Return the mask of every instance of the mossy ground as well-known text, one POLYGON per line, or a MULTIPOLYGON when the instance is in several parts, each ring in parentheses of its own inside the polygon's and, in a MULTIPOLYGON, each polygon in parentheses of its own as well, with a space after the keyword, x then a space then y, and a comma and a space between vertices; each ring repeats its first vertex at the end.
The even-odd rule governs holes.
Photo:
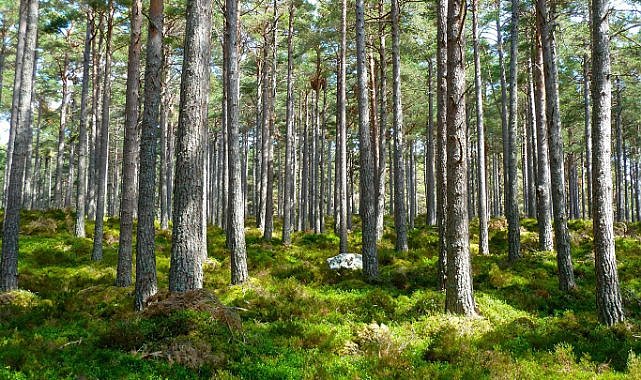
MULTIPOLYGON (((567 295, 557 290, 555 253, 536 251, 536 221, 524 219, 522 231, 523 259, 511 266, 506 263, 506 226, 503 220, 491 220, 490 256, 473 255, 475 297, 481 317, 463 318, 443 313, 444 293, 436 291, 437 236, 435 229, 420 225, 410 233, 410 250, 406 253, 394 253, 391 223, 379 247, 382 280, 374 285, 363 282, 359 273, 335 273, 326 269, 325 259, 337 253, 339 239, 331 233, 320 235, 295 233, 291 247, 283 247, 278 240, 262 241, 256 228, 246 231, 251 281, 243 286, 229 286, 229 258, 224 246, 224 232, 215 228, 208 229, 209 261, 205 268, 205 288, 222 302, 228 312, 240 318, 242 329, 201 310, 173 310, 157 316, 132 312, 133 288, 113 287, 117 257, 118 221, 107 221, 104 261, 91 262, 91 240, 71 237, 73 216, 61 211, 24 213, 19 266, 21 291, 0 295, 0 378, 139 379, 218 378, 269 379, 385 379, 392 378, 439 379, 471 378, 526 379, 641 378, 641 279, 641 243, 638 237, 640 225, 618 225, 617 251, 623 298, 628 318, 626 323, 610 328, 597 324, 594 295, 595 280, 591 247, 591 224, 583 221, 571 221, 574 266, 579 290, 567 295)), ((170 231, 157 232, 159 287, 166 290, 169 265, 170 231)), ((350 252, 359 251, 359 232, 351 233, 350 252)), ((477 252, 476 228, 472 225, 472 252, 477 252)))

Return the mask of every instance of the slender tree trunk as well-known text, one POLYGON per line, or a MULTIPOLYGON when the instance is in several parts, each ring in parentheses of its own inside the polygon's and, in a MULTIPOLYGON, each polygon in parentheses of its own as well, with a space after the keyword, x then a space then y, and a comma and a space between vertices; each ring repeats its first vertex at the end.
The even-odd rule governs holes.
POLYGON ((163 0, 150 0, 149 15, 144 90, 144 108, 142 117, 140 147, 140 177, 138 185, 138 219, 136 249, 136 274, 134 308, 138 310, 142 310, 148 298, 154 295, 157 291, 157 283, 155 249, 155 231, 154 227, 155 211, 156 168, 158 137, 158 126, 160 122, 160 105, 162 97, 163 35, 163 0))
MULTIPOLYGON (((78 149, 78 167, 77 182, 76 205, 76 216, 74 232, 76 237, 85 237, 86 233, 85 228, 86 201, 87 193, 87 158, 88 138, 87 133, 89 90, 89 86, 91 43, 93 31, 93 16, 91 10, 87 12, 87 25, 84 45, 83 58, 83 75, 81 95, 81 102, 78 149)), ((36 169, 38 169, 38 160, 36 160, 36 169)))
POLYGON ((293 25, 294 17, 294 3, 290 1, 289 8, 288 35, 287 40, 288 59, 287 78, 287 93, 286 116, 286 137, 284 199, 283 227, 282 234, 282 240, 284 245, 291 245, 291 229, 292 222, 291 217, 293 188, 292 190, 294 171, 292 165, 294 138, 294 110, 293 87, 293 49, 292 42, 294 29, 293 25))
POLYGON ((30 0, 20 0, 18 28, 15 59, 14 81, 13 86, 9 134, 6 152, 6 159, 4 172, 3 191, 3 206, 8 207, 8 189, 10 182, 11 169, 13 160, 13 151, 17 132, 20 101, 20 92, 22 88, 22 73, 24 66, 24 62, 25 38, 27 34, 28 19, 29 15, 30 0))
POLYGON ((547 129, 549 133, 549 145, 551 184, 554 220, 555 238, 557 253, 557 262, 559 274, 559 286, 562 291, 567 291, 576 288, 571 259, 569 233, 567 225, 565 184, 563 156, 563 144, 561 130, 557 64, 554 30, 551 24, 555 13, 548 10, 546 0, 537 0, 537 20, 541 26, 544 64, 545 72, 546 106, 547 129))
POLYGON ((18 240, 24 169, 27 158, 27 147, 31 126, 29 122, 29 114, 31 105, 33 84, 32 78, 34 70, 38 20, 38 11, 39 5, 38 0, 29 0, 24 8, 20 8, 21 18, 25 20, 27 25, 23 33, 19 33, 18 38, 24 40, 24 49, 19 66, 23 66, 21 71, 16 68, 16 73, 20 73, 20 78, 14 78, 14 82, 19 80, 21 84, 17 88, 19 92, 17 102, 17 112, 14 127, 16 137, 12 157, 13 164, 8 178, 7 199, 3 222, 2 249, 0 264, 0 291, 10 291, 18 288, 18 240))
POLYGON ((518 149, 516 140, 517 136, 517 96, 518 98, 517 77, 518 46, 519 0, 512 0, 512 11, 510 45, 510 70, 509 75, 510 81, 508 125, 507 126, 507 140, 503 140, 507 147, 506 173, 508 179, 506 185, 506 214, 508 222, 508 260, 513 261, 520 258, 520 227, 518 197, 518 188, 517 155, 518 149))
POLYGON ((469 231, 467 203, 467 161, 465 156, 467 141, 465 122, 465 94, 464 35, 463 28, 465 7, 460 0, 449 0, 447 21, 447 100, 447 214, 447 271, 446 310, 453 313, 471 316, 476 314, 473 295, 471 259, 469 249, 469 231))
POLYGON ((403 120, 401 92, 400 63, 400 19, 399 0, 392 0, 392 8, 391 12, 392 24, 392 55, 393 77, 393 115, 394 137, 394 181, 395 187, 394 196, 395 204, 394 211, 396 235, 396 251, 408 251, 407 230, 407 213, 405 203, 405 179, 403 153, 404 142, 403 129, 403 120))
POLYGON ((373 280, 379 277, 378 268, 376 218, 376 193, 374 177, 374 166, 369 123, 368 90, 367 72, 366 68, 365 21, 363 0, 356 0, 356 30, 357 60, 358 94, 359 130, 360 150, 360 190, 361 206, 359 211, 362 221, 362 240, 363 274, 367 280, 373 280))
POLYGON ((56 160, 56 173, 54 197, 54 207, 59 208, 63 208, 63 173, 65 146, 65 137, 67 126, 67 116, 72 95, 72 92, 70 88, 70 79, 68 75, 69 58, 67 53, 65 53, 62 66, 60 68, 60 75, 62 86, 62 102, 60 108, 60 114, 56 160))
MULTIPOLYGON (((140 67, 140 60, 142 43, 141 39, 142 17, 142 0, 134 0, 131 7, 130 22, 131 22, 129 51, 128 58, 127 85, 125 109, 125 131, 123 153, 122 195, 120 213, 120 229, 116 286, 126 287, 132 284, 132 246, 133 222, 136 205, 136 181, 138 154, 138 149, 143 148, 138 141, 138 128, 140 67)), ((143 306, 136 304, 138 310, 143 306)), ((148 57, 152 56, 148 51, 148 57)))
POLYGON ((243 283, 249 279, 245 241, 243 196, 241 179, 239 128, 239 90, 240 80, 238 62, 238 52, 239 46, 238 39, 239 19, 238 0, 226 0, 225 12, 226 11, 225 37, 228 53, 227 70, 229 81, 227 111, 228 120, 227 131, 229 138, 229 190, 228 202, 229 217, 228 228, 229 232, 227 244, 231 252, 231 284, 238 284, 243 283))
POLYGON ((527 137, 526 146, 528 159, 526 163, 528 174, 528 196, 527 200, 528 210, 528 217, 535 218, 537 209, 536 202, 536 176, 537 170, 536 143, 536 116, 533 79, 532 64, 531 57, 528 60, 528 80, 528 104, 527 115, 528 119, 526 124, 527 132, 527 137))
POLYGON ((549 251, 553 249, 551 216, 550 183, 550 169, 548 155, 548 139, 546 109, 546 99, 543 56, 541 41, 541 30, 540 25, 537 26, 536 41, 534 55, 535 60, 533 70, 535 86, 535 104, 537 140, 537 189, 536 193, 537 199, 537 217, 539 232, 539 249, 545 251, 549 251))
POLYGON ((587 187, 588 217, 592 217, 592 142, 590 108, 590 100, 589 59, 586 53, 583 57, 583 85, 585 132, 585 158, 586 156, 585 164, 587 183, 587 187))
POLYGON ((384 230, 385 200, 386 163, 387 121, 387 66, 385 30, 386 22, 384 22, 384 0, 379 0, 378 5, 378 14, 381 19, 379 22, 379 74, 380 78, 378 82, 380 83, 379 100, 379 125, 378 140, 377 187, 377 240, 382 239, 384 230))
POLYGON ((592 47, 592 131, 593 195, 592 199, 596 281, 596 301, 599 320, 608 326, 624 320, 624 316, 618 279, 615 250, 612 213, 612 185, 610 156, 611 152, 611 115, 610 50, 609 22, 610 4, 609 0, 593 0, 591 5, 592 13, 591 27, 592 47))
POLYGON ((486 172, 485 153, 484 120, 483 115, 483 92, 481 74, 480 54, 478 24, 478 0, 472 0, 472 8, 473 26, 472 26, 474 53, 475 86, 476 106, 477 132, 477 151, 478 161, 477 165, 478 187, 478 206, 479 228, 479 254, 489 254, 488 236, 487 213, 486 207, 487 203, 485 170, 486 172))
POLYGON ((426 153, 425 165, 426 177, 425 181, 426 185, 426 203, 427 225, 431 226, 436 224, 436 207, 434 161, 435 159, 435 146, 433 112, 433 91, 432 87, 433 77, 433 63, 432 59, 428 59, 428 121, 427 126, 426 153))
POLYGON ((97 28, 94 28, 95 34, 92 43, 92 119, 91 134, 89 142, 89 163, 88 182, 87 205, 87 214, 90 219, 95 219, 96 209, 96 201, 97 151, 99 147, 100 101, 102 88, 100 78, 102 75, 102 46, 104 38, 104 33, 103 26, 104 14, 100 14, 97 28))
POLYGON ((616 167, 615 171, 616 175, 616 212, 615 214, 617 223, 624 220, 625 210, 623 201, 624 197, 622 188, 623 184, 624 169, 623 162, 623 144, 622 121, 621 86, 621 81, 618 76, 615 80, 616 102, 616 114, 615 118, 616 138, 616 167))
POLYGON ((208 103, 211 22, 212 12, 211 0, 191 0, 187 2, 186 15, 185 48, 182 73, 179 121, 176 139, 176 172, 174 182, 173 233, 169 279, 169 290, 175 292, 179 292, 201 288, 203 283, 203 270, 202 253, 205 240, 202 227, 203 187, 204 144, 203 131, 206 126, 205 116, 208 103))
POLYGON ((499 62, 499 70, 501 93, 500 111, 501 117, 501 126, 503 146, 502 166, 503 170, 503 213, 506 217, 509 209, 508 206, 508 187, 509 179, 507 173, 509 152, 508 129, 508 98, 507 93, 508 85, 507 85, 505 69, 502 31, 501 24, 501 0, 496 0, 497 14, 496 22, 497 36, 497 47, 499 62))
POLYGON ((100 137, 97 141, 99 146, 96 153, 98 166, 96 185, 96 216, 92 257, 93 261, 98 261, 102 259, 103 253, 103 235, 105 204, 105 185, 107 180, 108 158, 110 109, 111 83, 110 77, 111 73, 111 61, 112 57, 111 44, 113 24, 113 0, 109 0, 106 40, 105 60, 104 73, 101 126, 100 137))
POLYGON ((339 66, 338 75, 338 102, 337 107, 338 111, 337 115, 338 153, 338 173, 337 178, 339 185, 339 226, 338 230, 340 239, 339 248, 339 253, 348 253, 347 216, 348 211, 347 198, 347 151, 346 108, 347 104, 346 95, 346 69, 347 29, 347 0, 341 0, 341 39, 338 62, 339 66))
POLYGON ((447 98, 447 43, 448 43, 447 32, 448 0, 439 0, 436 8, 437 20, 437 110, 436 175, 436 215, 439 234, 439 252, 437 285, 439 290, 446 290, 447 266, 447 239, 446 235, 447 225, 447 180, 446 176, 447 170, 447 98))

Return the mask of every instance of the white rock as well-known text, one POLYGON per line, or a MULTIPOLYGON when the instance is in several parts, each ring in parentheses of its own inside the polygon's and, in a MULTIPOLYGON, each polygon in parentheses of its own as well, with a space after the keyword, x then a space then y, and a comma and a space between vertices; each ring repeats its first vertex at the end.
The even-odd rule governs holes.
POLYGON ((331 270, 338 270, 343 269, 354 270, 363 269, 362 254, 346 253, 341 253, 341 254, 328 258, 327 262, 331 270))

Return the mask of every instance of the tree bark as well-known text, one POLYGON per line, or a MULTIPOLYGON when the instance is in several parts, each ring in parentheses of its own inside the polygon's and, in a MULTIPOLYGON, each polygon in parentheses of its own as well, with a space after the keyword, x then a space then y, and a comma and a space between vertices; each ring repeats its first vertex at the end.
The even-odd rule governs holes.
POLYGON ((425 180, 426 186, 426 209, 427 225, 431 226, 436 224, 436 208, 435 185, 435 170, 434 166, 435 154, 435 140, 434 131, 433 108, 433 91, 432 86, 433 78, 433 63, 432 59, 428 59, 428 115, 426 145, 426 153, 425 166, 426 176, 425 180))
POLYGON ((162 89, 163 41, 163 0, 151 0, 149 7, 144 93, 144 108, 142 118, 140 146, 140 177, 138 185, 138 220, 136 250, 136 274, 134 308, 138 310, 142 310, 148 298, 154 295, 157 291, 157 282, 155 248, 155 230, 154 226, 155 212, 156 168, 158 136, 158 126, 160 122, 160 108, 162 89))
POLYGON ((465 155, 467 143, 465 101, 464 30, 463 26, 465 7, 461 0, 449 0, 447 19, 447 126, 447 268, 446 311, 471 316, 476 314, 473 296, 471 259, 469 249, 469 231, 467 201, 467 161, 465 155))
POLYGON ((111 49, 113 22, 113 0, 109 0, 106 38, 105 57, 103 90, 100 138, 97 142, 98 147, 96 155, 97 157, 96 199, 96 216, 92 257, 93 261, 98 261, 102 259, 103 253, 103 235, 105 204, 105 187, 107 179, 108 159, 109 134, 111 83, 111 58, 112 53, 111 49))
POLYGON ((563 156, 563 143, 561 131, 557 63, 554 31, 553 29, 554 11, 550 12, 547 7, 547 0, 537 0, 537 21, 541 26, 544 64, 545 72, 546 108, 547 127, 549 134, 549 145, 551 184, 554 220, 555 238, 557 253, 557 262, 559 274, 559 286, 562 291, 568 291, 576 287, 571 259, 569 233, 567 225, 565 184, 563 156))
POLYGON ((205 239, 203 235, 202 218, 204 147, 203 130, 206 126, 205 116, 208 103, 212 5, 210 0, 191 0, 187 2, 183 68, 182 72, 179 120, 176 139, 176 160, 174 184, 173 233, 169 279, 169 290, 175 292, 180 292, 201 288, 203 283, 203 270, 202 253, 205 239))
POLYGON ((509 92, 509 109, 507 131, 507 140, 503 143, 507 145, 506 175, 507 173, 506 200, 506 214, 508 222, 508 258, 511 262, 521 257, 520 248, 520 227, 518 197, 518 188, 517 155, 518 149, 516 140, 517 136, 517 99, 518 95, 517 80, 518 42, 519 6, 519 0, 512 0, 511 34, 510 37, 510 64, 509 77, 510 81, 509 92))
POLYGON ((379 124, 378 141, 375 143, 378 144, 378 159, 377 166, 378 172, 376 177, 377 183, 377 240, 382 239, 384 231, 385 200, 386 160, 387 124, 387 66, 385 29, 386 23, 384 20, 384 0, 378 0, 378 14, 381 19, 379 23, 379 77, 380 90, 379 93, 379 124))
POLYGON ((339 253, 348 253, 347 218, 348 207, 347 202, 347 151, 346 108, 347 104, 346 95, 346 65, 347 33, 347 0, 341 0, 341 39, 339 51, 338 66, 339 64, 337 85, 338 87, 337 121, 338 147, 338 173, 337 178, 339 194, 338 232, 340 240, 339 245, 339 253))
POLYGON ((553 249, 551 216, 550 183, 550 169, 548 155, 548 139, 546 111, 546 95, 545 86, 544 69, 541 40, 541 27, 537 25, 536 42, 534 52, 534 62, 533 71, 535 86, 535 104, 537 140, 537 189, 536 193, 537 199, 537 217, 539 233, 539 249, 543 251, 549 251, 553 249))
POLYGON ((583 87, 584 107, 585 141, 585 166, 587 182, 587 213, 588 217, 592 217, 592 209, 591 205, 592 201, 592 142, 590 108, 590 100, 589 59, 586 53, 583 57, 583 87))
POLYGON ((392 55, 393 77, 393 116, 394 138, 394 183, 395 185, 394 198, 395 205, 394 210, 396 237, 395 249, 402 252, 408 250, 407 231, 407 211, 405 203, 405 172, 403 154, 404 141, 403 130, 403 120, 401 92, 400 63, 400 19, 399 0, 392 0, 391 16, 392 20, 392 55))
POLYGON ((39 5, 38 0, 29 0, 25 6, 20 9, 21 17, 26 23, 24 34, 20 32, 18 38, 24 40, 24 48, 20 63, 15 66, 22 66, 20 71, 16 67, 16 73, 20 74, 19 78, 14 78, 14 83, 19 80, 21 84, 16 88, 20 91, 17 97, 17 112, 15 120, 15 144, 12 153, 12 159, 13 163, 9 175, 9 181, 6 195, 7 199, 3 222, 2 249, 0 264, 0 291, 10 291, 18 288, 18 241, 21 203, 22 197, 24 168, 27 158, 27 147, 31 126, 29 122, 29 115, 31 106, 33 83, 32 77, 34 70, 39 5))
MULTIPOLYGON (((132 246, 133 222, 136 206, 136 181, 138 154, 138 149, 143 148, 138 141, 138 128, 140 68, 140 62, 142 43, 141 39, 142 19, 142 0, 132 0, 130 19, 131 24, 127 76, 127 83, 125 109, 125 130, 123 151, 122 184, 123 189, 120 210, 120 228, 116 285, 126 287, 132 284, 132 246)), ((154 57, 148 50, 147 57, 154 57)), ((148 66, 154 62, 147 62, 148 66)))
POLYGON ((24 60, 25 38, 27 34, 28 19, 29 15, 30 0, 20 0, 18 28, 17 39, 13 89, 12 96, 9 137, 6 152, 6 160, 4 172, 3 191, 3 206, 8 207, 8 189, 10 181, 11 170, 13 159, 13 151, 17 132, 20 101, 20 91, 22 87, 22 73, 24 66, 24 60))
POLYGON ((376 191, 374 177, 374 160, 372 152, 369 119, 367 70, 366 66, 365 21, 363 0, 356 0, 356 35, 357 57, 358 97, 360 154, 360 187, 361 207, 359 211, 362 219, 362 240, 363 274, 367 280, 376 280, 379 274, 378 270, 376 216, 376 191))
MULTIPOLYGON (((81 102, 78 149, 78 164, 76 202, 76 215, 74 233, 76 237, 85 237, 86 233, 85 228, 86 204, 87 190, 87 161, 88 137, 87 132, 90 70, 91 48, 91 44, 93 32, 93 15, 91 9, 87 13, 87 23, 83 55, 83 74, 81 94, 81 102)), ((36 171, 38 168, 38 160, 36 160, 36 171)))
POLYGON ((447 239, 446 235, 447 223, 447 181, 446 177, 447 169, 447 76, 447 26, 448 4, 448 0, 439 0, 436 8, 437 20, 437 114, 436 165, 436 190, 437 194, 436 199, 436 214, 439 237, 439 252, 437 285, 439 290, 445 290, 446 286, 447 270, 447 239))
POLYGON ((478 187, 478 206, 479 228, 479 254, 489 254, 487 215, 487 196, 485 170, 486 172, 485 153, 484 120, 483 115, 483 91, 481 75, 480 53, 478 29, 478 0, 472 0, 473 32, 474 60, 475 82, 476 109, 477 129, 477 152, 478 160, 477 165, 478 187))
POLYGON ((225 40, 227 44, 228 56, 227 66, 228 82, 228 90, 227 113, 228 119, 227 130, 229 145, 228 155, 229 169, 228 209, 229 213, 228 229, 229 233, 227 245, 231 252, 231 284, 240 284, 246 282, 249 278, 247 266, 247 258, 245 242, 244 221, 244 209, 240 160, 239 117, 239 88, 240 82, 238 62, 238 54, 239 44, 238 40, 239 18, 239 0, 226 0, 226 17, 225 40))
POLYGON ((292 43, 294 28, 293 24, 295 7, 293 1, 289 4, 288 36, 287 39, 287 60, 288 64, 287 73, 287 93, 286 116, 285 178, 284 185, 284 201, 282 240, 284 245, 291 245, 291 240, 292 221, 291 216, 293 191, 292 186, 294 182, 294 172, 292 163, 294 142, 294 110, 293 87, 293 47, 292 43))
POLYGON ((615 250, 613 224, 612 201, 611 152, 611 105, 609 16, 611 9, 609 0, 592 0, 591 36, 592 40, 592 130, 593 196, 592 200, 593 212, 593 228, 595 259, 596 283, 596 302, 599 321, 607 325, 611 325, 624 320, 624 316, 618 279, 615 250))

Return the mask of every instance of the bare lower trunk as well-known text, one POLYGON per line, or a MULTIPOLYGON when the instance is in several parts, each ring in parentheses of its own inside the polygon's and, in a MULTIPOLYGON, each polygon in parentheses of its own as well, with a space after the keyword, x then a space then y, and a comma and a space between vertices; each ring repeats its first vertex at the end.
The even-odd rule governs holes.
POLYGON ((592 115, 592 154, 593 194, 592 198, 596 281, 596 301, 599 320, 606 325, 611 325, 624 320, 624 316, 618 279, 615 250, 613 226, 612 199, 611 156, 611 117, 610 113, 611 105, 610 58, 609 16, 611 8, 609 0, 592 0, 592 14, 591 26, 592 46, 592 98, 593 102, 592 115))
POLYGON ((439 290, 445 290, 446 286, 447 270, 447 246, 446 242, 447 212, 447 181, 446 177, 447 169, 447 146, 446 142, 447 136, 447 44, 447 24, 448 2, 445 0, 439 0, 436 11, 437 17, 437 113, 436 180, 436 213, 439 235, 439 249, 438 272, 437 284, 439 290))
POLYGON ((469 249, 469 231, 467 203, 467 161, 465 155, 467 143, 467 137, 465 123, 465 96, 464 35, 463 31, 464 9, 460 0, 450 0, 448 5, 447 42, 447 90, 448 94, 447 111, 447 233, 447 271, 446 310, 453 313, 471 316, 476 314, 473 295, 471 259, 469 249))
POLYGON ((228 51, 227 71, 228 75, 227 128, 229 139, 229 190, 228 203, 229 216, 228 229, 229 233, 227 245, 231 252, 231 284, 238 284, 246 282, 249 278, 247 266, 247 258, 245 242, 244 221, 244 210, 240 158, 239 123, 239 88, 240 80, 238 62, 238 53, 239 45, 238 40, 239 4, 238 0, 226 0, 226 31, 225 39, 228 51))
POLYGON ((483 116, 483 92, 481 74, 480 51, 478 29, 478 0, 473 0, 472 5, 473 27, 474 62, 475 80, 476 111, 477 125, 477 154, 478 160, 477 165, 478 187, 478 206, 479 228, 479 254, 489 254, 488 239, 487 211, 486 208, 487 200, 485 171, 486 173, 485 152, 484 123, 483 116))
POLYGON ((29 0, 24 8, 21 7, 21 19, 24 18, 27 24, 24 34, 19 34, 19 38, 24 38, 24 53, 21 58, 22 68, 19 79, 14 78, 14 82, 20 80, 19 92, 17 102, 17 112, 14 127, 16 137, 12 157, 13 164, 8 178, 7 199, 3 222, 2 249, 0 264, 0 291, 10 291, 18 288, 18 240, 24 169, 27 158, 27 147, 31 126, 29 122, 29 115, 31 106, 33 83, 32 79, 34 68, 39 5, 37 0, 29 0))
POLYGON ((393 116, 394 138, 394 182, 395 186, 394 197, 395 204, 394 211, 394 217, 396 233, 396 240, 395 249, 398 251, 408 251, 407 232, 407 214, 405 202, 405 172, 403 156, 404 138, 403 133, 403 120, 401 90, 400 65, 400 32, 399 21, 400 17, 399 4, 399 0, 392 0, 392 9, 391 13, 392 23, 392 52, 393 74, 393 116))
POLYGON ((158 127, 160 120, 160 107, 162 88, 163 40, 163 0, 151 0, 149 8, 149 20, 146 55, 144 98, 144 108, 142 118, 140 148, 140 177, 138 189, 138 220, 136 250, 136 274, 134 308, 139 311, 144 307, 146 300, 157 292, 157 282, 155 248, 155 230, 154 226, 155 214, 156 165, 158 135, 158 127))
POLYGON ((173 233, 169 279, 169 291, 179 292, 202 288, 203 282, 203 268, 202 255, 204 243, 202 211, 203 201, 204 130, 206 126, 205 112, 208 106, 210 47, 212 5, 210 0, 191 0, 187 2, 186 17, 185 48, 181 83, 180 110, 176 141, 176 162, 174 184, 173 233))
POLYGON ((78 169, 77 182, 76 205, 76 216, 74 232, 76 237, 85 237, 86 232, 85 227, 86 202, 87 190, 87 159, 88 139, 87 130, 88 116, 90 57, 91 51, 91 42, 93 30, 93 20, 92 11, 87 11, 87 24, 83 57, 83 75, 81 95, 81 101, 80 120, 78 142, 78 169))
POLYGON ((131 23, 131 32, 128 59, 127 86, 125 110, 125 131, 123 152, 122 185, 123 189, 122 194, 120 213, 120 230, 118 254, 118 262, 116 278, 116 285, 124 287, 131 285, 132 279, 132 246, 133 222, 136 205, 136 180, 139 143, 137 126, 138 120, 140 69, 142 13, 142 0, 133 0, 130 17, 131 23))
POLYGON ((555 19, 554 12, 548 12, 546 0, 537 0, 537 21, 541 26, 543 50, 543 56, 545 72, 546 108, 547 127, 549 140, 550 167, 556 248, 557 252, 557 262, 559 274, 559 286, 561 290, 567 291, 576 287, 571 260, 569 233, 567 225, 565 184, 563 156, 563 142, 561 133, 560 110, 558 84, 557 62, 554 32, 551 23, 555 19))
POLYGON ((339 184, 339 208, 339 214, 338 229, 340 240, 339 253, 348 253, 347 218, 348 207, 347 202, 347 156, 346 105, 346 60, 347 36, 347 0, 341 0, 341 40, 339 56, 338 85, 338 96, 339 104, 337 105, 338 111, 337 120, 338 136, 338 170, 337 181, 339 184))
POLYGON ((109 125, 110 117, 109 113, 111 90, 111 43, 113 23, 113 1, 109 0, 106 43, 103 90, 101 126, 100 137, 98 142, 99 149, 96 149, 97 162, 98 166, 96 184, 96 218, 94 232, 94 239, 92 257, 93 261, 98 261, 102 259, 103 253, 103 235, 105 204, 105 187, 107 179, 108 159, 109 131, 109 125))
POLYGON ((375 194, 374 167, 369 123, 368 92, 367 69, 366 71, 365 21, 363 0, 356 0, 356 33, 357 57, 358 95, 360 158, 360 189, 361 207, 359 211, 362 221, 362 240, 363 274, 367 280, 373 280, 378 278, 378 260, 376 243, 377 239, 375 202, 376 198, 375 194))
POLYGON ((535 86, 535 105, 537 140, 537 217, 539 233, 539 249, 545 251, 549 251, 553 249, 551 216, 550 183, 550 174, 548 154, 548 139, 546 111, 546 98, 544 78, 544 68, 540 32, 540 25, 537 29, 536 40, 536 47, 534 51, 534 63, 533 70, 535 86))

